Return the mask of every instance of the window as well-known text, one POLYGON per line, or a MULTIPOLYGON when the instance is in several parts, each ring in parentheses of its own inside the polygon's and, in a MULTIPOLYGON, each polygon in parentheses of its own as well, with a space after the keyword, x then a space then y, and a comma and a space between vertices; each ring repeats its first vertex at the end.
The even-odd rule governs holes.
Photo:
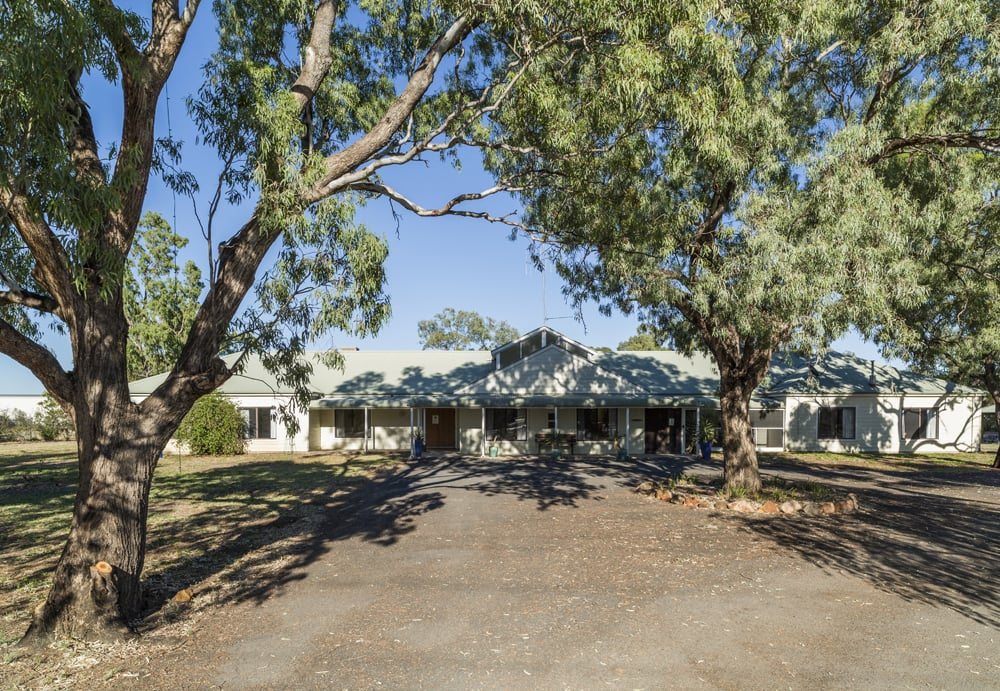
POLYGON ((855 431, 856 409, 852 407, 820 407, 817 439, 855 439, 855 431))
POLYGON ((272 408, 268 407, 260 407, 256 408, 239 408, 244 419, 245 427, 245 437, 249 439, 272 439, 276 438, 276 431, 275 427, 272 423, 272 408))
POLYGON ((779 408, 767 408, 763 409, 750 409, 750 419, 753 430, 754 439, 757 446, 773 448, 783 448, 783 440, 784 410, 779 408))
POLYGON ((360 409, 335 410, 335 434, 337 438, 360 438, 364 436, 364 410, 360 409))
POLYGON ((903 431, 905 440, 930 439, 938 439, 938 413, 936 408, 908 408, 903 410, 903 431))
POLYGON ((487 438, 491 440, 524 441, 527 437, 527 422, 525 409, 511 408, 487 408, 486 413, 486 430, 487 438))
POLYGON ((577 439, 583 441, 592 441, 611 440, 617 438, 617 409, 604 408, 588 409, 577 409, 577 439))

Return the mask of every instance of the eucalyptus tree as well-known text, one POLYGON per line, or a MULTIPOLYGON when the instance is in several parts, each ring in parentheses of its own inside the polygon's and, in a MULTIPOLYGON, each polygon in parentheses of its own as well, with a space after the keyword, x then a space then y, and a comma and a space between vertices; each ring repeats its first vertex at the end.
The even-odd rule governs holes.
POLYGON ((445 308, 431 319, 418 321, 418 336, 422 349, 459 350, 484 349, 488 350, 517 339, 520 335, 519 331, 506 321, 485 317, 474 311, 445 308))
POLYGON ((78 441, 79 479, 70 528, 46 601, 36 610, 26 641, 61 634, 85 637, 116 633, 141 614, 140 577, 143 568, 149 491, 159 453, 193 403, 237 373, 245 358, 222 360, 220 352, 254 352, 305 400, 310 365, 301 357, 305 344, 338 330, 363 335, 376 332, 390 311, 384 291, 386 242, 353 220, 355 205, 368 197, 387 197, 424 216, 457 213, 489 220, 502 220, 462 205, 494 194, 496 189, 467 192, 434 209, 423 206, 385 183, 384 171, 486 143, 487 120, 500 109, 534 59, 556 42, 574 40, 570 26, 620 16, 592 2, 537 3, 452 1, 214 0, 211 14, 196 1, 152 0, 145 15, 104 0, 17 0, 0 4, 0 277, 0 351, 29 369, 74 420, 78 441), (149 188, 157 176, 179 194, 198 200, 208 260, 205 292, 163 382, 142 402, 131 401, 128 385, 129 324, 125 311, 125 276, 149 188), (220 175, 206 182, 184 169, 183 148, 156 127, 157 106, 193 25, 214 20, 217 39, 186 109, 203 145, 214 152, 220 175), (121 118, 87 101, 87 87, 96 80, 109 83, 123 95, 121 118), (66 337, 73 353, 68 371, 37 339, 49 324, 66 337), (240 224, 224 228, 220 207, 242 217, 240 224), (110 141, 99 141, 96 132, 118 131, 110 141))
POLYGON ((188 260, 181 266, 177 256, 190 240, 175 232, 161 215, 149 211, 141 220, 129 259, 129 268, 124 277, 124 312, 129 324, 129 336, 127 345, 128 378, 133 380, 171 370, 178 358, 198 309, 200 296, 204 287, 201 271, 193 260, 188 260))
POLYGON ((498 122, 510 146, 487 160, 493 171, 519 188, 528 212, 522 222, 540 255, 552 257, 577 302, 597 298, 603 310, 635 311, 676 347, 710 353, 719 369, 726 485, 757 491, 760 481, 748 410, 752 394, 764 380, 774 353, 783 348, 821 346, 855 320, 865 322, 918 290, 907 267, 906 240, 921 206, 885 179, 883 169, 891 163, 935 155, 944 150, 995 154, 1000 136, 995 124, 1000 29, 995 2, 969 0, 949 3, 792 0, 785 3, 697 0, 687 3, 654 3, 621 34, 588 44, 587 52, 550 54, 532 67, 531 88, 520 91, 498 122))
MULTIPOLYGON (((889 355, 904 359, 920 370, 986 390, 992 399, 996 418, 1000 422, 1000 290, 1000 156, 962 156, 950 151, 935 156, 896 161, 885 170, 887 182, 896 186, 900 193, 920 202, 920 226, 907 245, 915 267, 914 277, 918 290, 906 298, 892 302, 892 312, 863 325, 889 355)), ((1000 448, 992 465, 1000 469, 1000 448)))

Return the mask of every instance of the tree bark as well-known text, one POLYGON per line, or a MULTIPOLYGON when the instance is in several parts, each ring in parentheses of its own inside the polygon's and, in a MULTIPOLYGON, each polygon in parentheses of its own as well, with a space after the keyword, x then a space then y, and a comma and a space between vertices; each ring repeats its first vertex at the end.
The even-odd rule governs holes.
POLYGON ((132 439, 131 415, 106 422, 100 443, 89 445, 82 434, 79 443, 80 482, 75 501, 70 532, 54 574, 51 588, 45 601, 36 611, 24 639, 27 644, 54 636, 93 639, 119 638, 128 633, 129 624, 139 616, 142 604, 140 578, 144 562, 149 492, 152 477, 160 451, 147 440, 132 439), (110 565, 109 573, 101 573, 100 562, 110 565))
POLYGON ((749 411, 749 406, 752 392, 756 384, 723 373, 721 380, 721 388, 720 395, 723 442, 725 487, 730 490, 737 489, 753 493, 760 492, 761 483, 755 444, 753 439, 749 411))
POLYGON ((144 565, 149 494, 153 473, 164 446, 193 400, 178 400, 173 407, 144 412, 130 399, 124 345, 127 339, 127 325, 121 314, 120 295, 117 300, 84 307, 79 311, 78 328, 71 333, 77 367, 72 378, 72 408, 77 437, 79 478, 70 531, 53 576, 52 584, 45 602, 37 608, 22 644, 40 644, 51 638, 118 639, 128 634, 130 625, 143 610, 140 577, 144 565))
MULTIPOLYGON (((1000 430, 1000 406, 997 402, 1000 397, 1000 392, 993 395, 995 412, 994 415, 998 430, 1000 430)), ((1000 469, 1000 443, 995 453, 994 460, 991 467, 995 469, 1000 469)))

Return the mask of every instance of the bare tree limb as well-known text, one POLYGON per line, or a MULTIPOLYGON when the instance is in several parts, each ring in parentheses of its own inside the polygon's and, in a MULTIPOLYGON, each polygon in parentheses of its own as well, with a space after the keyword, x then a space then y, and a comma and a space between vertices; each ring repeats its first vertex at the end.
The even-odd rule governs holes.
POLYGON ((30 308, 37 311, 59 315, 60 314, 59 307, 55 300, 48 296, 20 289, 11 288, 10 290, 0 291, 0 303, 12 305, 18 305, 30 308))
POLYGON ((302 68, 298 77, 290 89, 301 111, 309 103, 327 75, 332 63, 331 46, 330 42, 338 7, 334 0, 321 0, 315 13, 308 43, 305 48, 302 68))
POLYGON ((72 405, 72 384, 70 375, 64 371, 53 354, 18 331, 7 320, 0 319, 0 352, 6 355, 31 371, 45 387, 47 391, 63 405, 72 405))
POLYGON ((337 190, 330 187, 331 182, 356 168, 385 146, 402 124, 407 120, 430 86, 441 61, 448 52, 462 41, 475 26, 475 22, 464 16, 456 20, 432 45, 400 94, 385 112, 379 122, 358 140, 344 149, 328 157, 325 162, 326 174, 304 197, 305 204, 312 204, 337 190))
POLYGON ((33 212, 27 199, 0 187, 0 205, 5 209, 22 239, 35 259, 35 276, 37 281, 55 300, 62 309, 62 314, 69 314, 75 302, 75 292, 68 259, 64 249, 55 235, 43 219, 33 212))
POLYGON ((498 223, 526 231, 530 230, 527 226, 514 219, 514 214, 498 216, 485 212, 460 209, 455 207, 465 202, 481 200, 502 192, 516 192, 522 188, 498 185, 477 193, 466 193, 458 195, 438 208, 425 208, 414 202, 390 186, 369 181, 352 184, 349 189, 385 196, 418 216, 425 217, 437 217, 450 215, 481 219, 494 223, 498 223))

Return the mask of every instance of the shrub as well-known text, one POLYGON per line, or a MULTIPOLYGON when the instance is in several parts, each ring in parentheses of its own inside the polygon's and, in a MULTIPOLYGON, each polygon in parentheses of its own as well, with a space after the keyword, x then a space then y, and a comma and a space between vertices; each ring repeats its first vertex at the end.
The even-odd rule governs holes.
POLYGON ((245 453, 246 448, 245 431, 245 424, 242 414, 230 400, 218 393, 213 393, 203 397, 197 401, 182 422, 175 435, 176 441, 194 455, 236 455, 245 453))
POLYGON ((34 419, 34 425, 38 433, 44 441, 65 440, 71 439, 74 431, 74 424, 72 420, 62 407, 46 392, 39 404, 34 419))

